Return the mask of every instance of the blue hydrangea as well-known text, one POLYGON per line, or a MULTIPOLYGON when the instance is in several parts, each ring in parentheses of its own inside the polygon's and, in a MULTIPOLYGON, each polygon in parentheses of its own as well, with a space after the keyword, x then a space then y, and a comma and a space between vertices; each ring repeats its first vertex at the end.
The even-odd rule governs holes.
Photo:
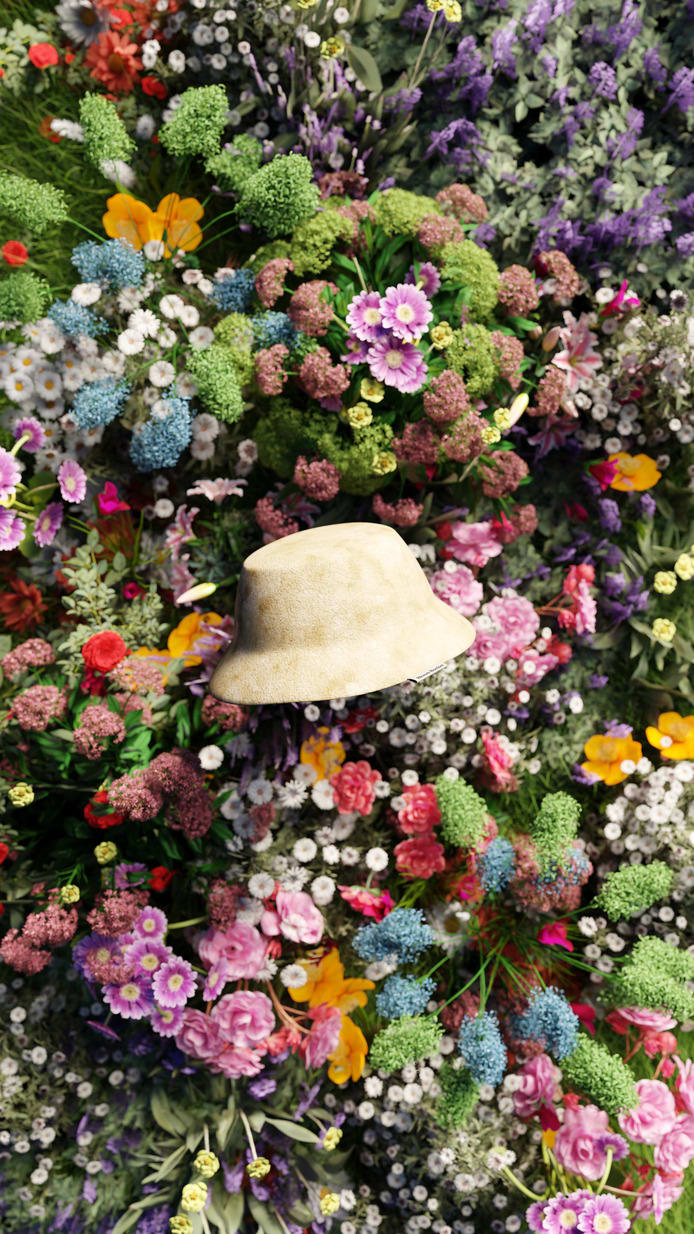
POLYGON ((267 349, 279 343, 283 343, 291 350, 297 340, 298 334, 290 318, 284 313, 270 310, 253 317, 253 325, 254 339, 257 349, 267 349))
POLYGON ((115 382, 114 378, 109 377, 85 384, 75 393, 71 415, 80 429, 89 430, 110 424, 120 412, 131 389, 126 381, 115 382))
POLYGON ((574 1051, 578 1040, 579 1021, 564 994, 552 986, 543 990, 539 989, 532 992, 526 1011, 513 1019, 513 1030, 521 1039, 541 1042, 545 1051, 560 1061, 574 1051))
POLYGON ((245 269, 232 271, 222 280, 216 283, 210 295, 210 299, 224 312, 246 313, 250 307, 255 289, 255 276, 251 270, 245 269))
POLYGON ((127 240, 111 239, 103 243, 88 240, 76 246, 72 253, 71 260, 84 281, 102 284, 114 291, 119 291, 126 287, 139 287, 145 274, 146 264, 143 254, 135 249, 127 240))
POLYGON ((400 908, 394 910, 381 921, 370 923, 357 930, 353 942, 354 949, 361 958, 370 961, 380 961, 393 956, 400 962, 411 962, 433 944, 433 934, 425 919, 421 910, 400 908))
POLYGON ((498 1085, 503 1078, 507 1065, 507 1051, 500 1032, 497 1017, 494 1012, 483 1012, 474 1019, 463 1019, 458 1038, 458 1048, 474 1080, 480 1084, 498 1085))
POLYGON ((177 396, 173 386, 152 409, 149 420, 134 430, 130 448, 130 457, 138 470, 146 472, 174 466, 182 453, 190 443, 192 435, 192 414, 190 410, 189 400, 177 396))
POLYGON ((376 1005, 380 1016, 389 1019, 397 1019, 404 1015, 417 1015, 425 1011, 428 1003, 435 990, 435 981, 431 976, 419 981, 414 978, 390 975, 376 997, 376 1005))
POLYGON ((507 886, 511 879, 515 868, 515 851, 511 842, 503 837, 496 837, 489 845, 485 852, 478 858, 478 865, 480 880, 485 891, 489 893, 497 893, 507 886))
POLYGON ((87 307, 78 304, 72 300, 66 301, 56 300, 49 309, 47 315, 63 332, 66 336, 77 339, 81 336, 87 336, 93 338, 98 334, 105 332, 108 327, 106 322, 87 307))

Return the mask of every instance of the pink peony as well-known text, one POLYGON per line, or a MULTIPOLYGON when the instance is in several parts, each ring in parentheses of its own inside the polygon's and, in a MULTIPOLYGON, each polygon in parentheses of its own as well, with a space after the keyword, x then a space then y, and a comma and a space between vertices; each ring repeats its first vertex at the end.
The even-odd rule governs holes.
POLYGON ((224 931, 211 928, 204 934, 198 944, 198 952, 206 968, 216 966, 223 957, 229 963, 226 975, 228 980, 254 979, 263 966, 266 954, 266 943, 259 931, 254 926, 236 920, 224 931))
POLYGON ((243 1047, 225 1046, 217 1056, 207 1064, 209 1068, 214 1073, 221 1074, 231 1079, 257 1076, 264 1066, 262 1052, 243 1047))
POLYGON ((554 1147, 554 1152, 559 1164, 572 1173, 592 1181, 599 1179, 604 1171, 606 1160, 606 1149, 603 1141, 609 1130, 609 1122, 607 1113, 592 1104, 584 1107, 570 1108, 565 1109, 564 1121, 557 1134, 554 1147))
POLYGON ((322 1005, 309 1012, 314 1021, 309 1035, 303 1039, 300 1049, 301 1054, 307 1068, 317 1068, 323 1066, 329 1057, 337 1048, 342 1025, 342 1016, 338 1008, 322 1005))
POLYGON ((211 1017, 200 1011, 192 1008, 186 1008, 183 1012, 183 1022, 176 1035, 176 1044, 181 1051, 203 1061, 209 1061, 218 1054, 223 1044, 219 1031, 219 1027, 211 1017))
POLYGON ((666 1134, 655 1148, 654 1153, 654 1161, 657 1168, 667 1175, 679 1174, 685 1170, 694 1157, 694 1117, 687 1115, 678 1120, 672 1130, 666 1134))
POLYGON ((617 1013, 621 1019, 649 1032, 662 1032, 667 1031, 675 1027, 678 1022, 669 1013, 645 1008, 631 1006, 618 1008, 617 1013))
POLYGON ((475 578, 471 570, 465 565, 456 566, 451 562, 447 562, 443 569, 433 574, 430 579, 431 586, 437 596, 464 616, 469 617, 477 612, 483 600, 483 587, 475 578))
POLYGON ((690 1115, 694 1115, 694 1061, 688 1059, 684 1061, 677 1056, 673 1056, 678 1068, 678 1075, 676 1083, 677 1097, 681 1107, 690 1115))
POLYGON ((322 915, 306 892, 289 892, 281 889, 276 895, 276 910, 266 910, 261 919, 261 928, 266 935, 275 936, 280 933, 291 941, 315 945, 323 937, 324 923, 322 915))
POLYGON ((512 1093, 517 1117, 525 1119, 532 1117, 541 1106, 553 1104, 559 1093, 559 1084, 561 1073, 551 1060, 547 1054, 541 1053, 524 1064, 517 1074, 522 1083, 522 1087, 512 1093))
POLYGON ((416 836, 401 842, 394 849, 397 871, 411 878, 430 878, 434 873, 443 871, 445 867, 444 847, 434 839, 433 834, 425 834, 416 836))
POLYGON ((494 532, 490 520, 477 523, 468 523, 456 522, 451 525, 451 537, 446 546, 448 555, 473 566, 482 567, 492 558, 502 553, 503 545, 494 532))
POLYGON ((272 1003, 266 995, 258 991, 240 990, 223 996, 216 1004, 211 1013, 212 1020, 216 1023, 225 1042, 231 1042, 234 1047, 254 1048, 266 1040, 275 1027, 275 1017, 272 1003))
POLYGON ((371 812, 375 798, 374 786, 381 780, 380 773, 372 768, 366 760, 360 760, 356 762, 346 762, 339 771, 330 777, 330 783, 334 791, 334 803, 339 813, 359 813, 365 816, 371 812))
POLYGON ((370 918, 380 922, 396 905, 390 893, 386 890, 379 892, 363 887, 338 885, 338 889, 342 898, 355 910, 370 918))
POLYGON ((659 1080, 642 1079, 637 1082, 636 1087, 640 1102, 635 1109, 619 1113, 618 1118, 621 1129, 628 1138, 637 1142, 655 1145, 673 1129, 676 1119, 675 1101, 673 1095, 667 1086, 659 1080))
POLYGON ((430 832, 434 826, 438 825, 441 819, 441 815, 433 785, 429 784, 417 784, 405 787, 402 794, 403 803, 398 812, 398 820, 401 830, 408 835, 416 835, 430 832))

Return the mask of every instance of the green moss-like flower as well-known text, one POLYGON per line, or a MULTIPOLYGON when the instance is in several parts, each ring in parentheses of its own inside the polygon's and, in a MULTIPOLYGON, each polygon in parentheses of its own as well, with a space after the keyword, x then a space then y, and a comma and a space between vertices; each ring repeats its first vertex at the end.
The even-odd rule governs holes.
POLYGON ((638 942, 625 962, 611 978, 603 996, 613 1006, 637 1006, 669 1012, 679 1020, 694 1018, 694 995, 684 983, 694 981, 694 956, 673 946, 654 936, 647 936, 638 942))
POLYGON ((290 242, 288 254, 294 265, 293 274, 300 278, 323 271, 329 267, 334 249, 338 243, 352 240, 354 232, 354 223, 329 209, 309 219, 294 230, 290 242))
POLYGON ((481 324, 467 323, 454 332, 453 339, 445 351, 447 365, 464 378, 469 395, 473 399, 482 397, 489 393, 500 372, 498 354, 490 332, 481 324))
POLYGON ((248 181, 259 169, 262 161, 262 144, 258 139, 248 134, 241 134, 233 140, 233 145, 213 155, 206 160, 205 167, 207 171, 223 189, 239 194, 243 191, 248 181))
POLYGON ((84 153, 87 160, 100 171, 104 162, 121 160, 127 163, 135 147, 114 104, 102 96, 94 93, 87 93, 80 99, 79 108, 80 121, 84 134, 84 153))
POLYGON ((564 1084, 578 1090, 601 1108, 614 1116, 620 1111, 634 1108, 639 1103, 633 1074, 621 1059, 605 1046, 582 1034, 574 1051, 561 1061, 564 1084))
POLYGON ((43 316, 51 300, 51 292, 48 283, 43 279, 28 271, 18 271, 0 281, 0 322, 18 321, 23 323, 36 321, 43 316))
POLYGON ((160 141, 169 152, 176 157, 199 155, 207 159, 219 153, 219 148, 228 110, 228 103, 224 87, 219 85, 188 88, 182 95, 180 104, 169 121, 159 131, 160 141))
POLYGON ((446 1130, 458 1129, 465 1123, 478 1103, 479 1086, 466 1068, 456 1069, 449 1063, 445 1063, 438 1073, 438 1080, 441 1090, 436 1106, 434 1116, 438 1125, 446 1130))
POLYGON ((377 222, 388 236, 405 235, 414 236, 423 220, 426 216, 443 214, 441 208, 435 199, 398 188, 394 188, 380 194, 372 204, 376 214, 377 222))
POLYGON ((373 1069, 391 1073, 402 1068, 405 1064, 429 1057, 437 1052, 443 1033, 443 1028, 435 1018, 422 1016, 405 1016, 391 1022, 387 1027, 375 1035, 369 1054, 369 1062, 373 1069))
POLYGON ((441 814, 441 832, 446 843, 456 847, 475 848, 479 845, 483 837, 488 812, 485 801, 477 794, 473 788, 460 779, 452 781, 442 775, 438 777, 435 783, 436 796, 441 814))
POLYGON ((66 199, 62 191, 50 183, 41 183, 17 174, 7 173, 0 173, 0 213, 19 226, 40 235, 50 226, 64 221, 69 214, 66 199))
POLYGON ((498 297, 499 269, 489 253, 470 240, 450 242, 442 246, 440 255, 441 263, 440 270, 443 281, 459 283, 468 290, 469 298, 468 302, 471 313, 474 317, 484 320, 490 317, 496 305, 498 297))
POLYGON ((629 918, 647 909, 657 901, 665 898, 670 892, 673 881, 673 873, 665 862, 655 861, 645 865, 627 865, 609 874, 596 900, 611 921, 629 918))
POLYGON ((271 260, 278 258, 288 258, 291 250, 288 241, 278 239, 260 247, 244 265, 256 274, 271 260))
POLYGON ((260 462, 284 479, 289 479, 293 473, 297 457, 301 454, 326 459, 334 464, 340 472, 340 486, 342 491, 361 496, 373 493, 386 484, 387 476, 373 474, 373 462, 376 455, 388 449, 392 436, 390 425, 375 422, 363 429, 347 434, 333 414, 314 409, 307 411, 295 406, 285 397, 269 399, 258 422, 254 434, 259 453, 260 462))
POLYGON ((319 191, 313 180, 313 170, 309 160, 302 155, 293 153, 285 156, 277 156, 248 179, 243 189, 238 208, 240 216, 272 237, 288 234, 316 212, 319 200, 319 191))
POLYGON ((253 341, 253 331, 250 318, 243 314, 237 313, 230 313, 219 322, 214 330, 217 341, 227 349, 234 365, 239 382, 242 387, 250 382, 254 373, 254 362, 252 353, 253 341))
POLYGON ((198 396, 211 414, 226 422, 236 422, 243 414, 243 402, 239 377, 235 366, 233 349, 219 344, 213 344, 209 348, 191 353, 188 362, 188 368, 195 380, 198 388, 198 396))
POLYGON ((581 809, 576 799, 563 791, 545 795, 541 803, 537 816, 530 825, 529 830, 535 841, 539 855, 547 862, 553 861, 560 865, 565 857, 577 833, 581 809))

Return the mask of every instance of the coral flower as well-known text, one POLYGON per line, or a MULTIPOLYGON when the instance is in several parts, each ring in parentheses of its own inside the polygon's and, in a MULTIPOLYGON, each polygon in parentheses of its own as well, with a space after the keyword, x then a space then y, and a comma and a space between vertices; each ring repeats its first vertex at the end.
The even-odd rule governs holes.
POLYGON ((609 462, 616 464, 616 473, 609 486, 619 491, 644 491, 654 487, 661 477, 654 460, 647 455, 641 454, 633 456, 624 452, 610 455, 609 462))
POLYGON ((356 1081, 362 1074, 368 1048, 363 1033, 347 1016, 343 1016, 340 1037, 337 1048, 330 1056, 331 1064, 328 1071, 329 1078, 336 1084, 341 1084, 350 1079, 356 1081))
POLYGON ((107 31, 99 35, 98 39, 90 45, 85 55, 85 62, 91 71, 90 75, 114 94, 126 94, 130 92, 137 81, 142 62, 137 56, 138 46, 114 31, 107 31))
POLYGON ((332 948, 330 952, 317 963, 313 964, 305 962, 301 964, 306 973, 306 982, 303 986, 290 988, 289 993, 296 1002, 308 1002, 310 1007, 325 1005, 337 1008, 343 1013, 349 1012, 356 1006, 365 1006, 367 1001, 366 991, 374 988, 374 982, 363 978, 345 978, 344 969, 337 948, 332 948))
POLYGON ((202 232, 196 221, 203 215, 203 206, 194 198, 182 198, 176 193, 167 194, 160 202, 155 212, 149 206, 128 194, 118 193, 107 199, 107 211, 102 220, 105 231, 111 237, 126 240, 139 251, 148 241, 165 241, 164 253, 168 258, 175 250, 193 251, 202 240, 202 232))
POLYGON ((595 776, 609 786, 623 782, 629 773, 622 769, 622 765, 628 761, 635 763, 642 757, 642 746, 630 737, 621 737, 594 735, 585 743, 584 752, 588 761, 581 764, 583 770, 587 773, 595 776))
POLYGON ((694 759, 694 714, 684 717, 675 712, 668 712, 659 714, 657 726, 650 726, 646 728, 646 735, 650 744, 659 749, 663 757, 674 760, 689 759, 694 759))

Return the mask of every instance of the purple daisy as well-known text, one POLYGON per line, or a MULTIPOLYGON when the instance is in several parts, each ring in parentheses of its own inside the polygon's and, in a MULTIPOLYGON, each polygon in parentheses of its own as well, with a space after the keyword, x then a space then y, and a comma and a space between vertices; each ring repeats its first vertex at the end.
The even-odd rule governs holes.
POLYGON ((161 1036, 166 1037, 172 1037, 176 1035, 181 1026, 183 1018, 183 1010, 180 1008, 164 1008, 157 1006, 152 1014, 150 1023, 153 1030, 161 1036))
POLYGON ((104 1000, 113 1012, 126 1019, 142 1019, 152 1011, 152 1004, 149 983, 144 977, 133 977, 121 984, 108 985, 104 987, 103 994, 104 1000))
POLYGON ((148 881, 148 867, 142 863, 120 863, 115 867, 114 876, 114 884, 116 888, 121 890, 136 886, 141 886, 148 881))
POLYGON ((426 378, 427 368, 421 353, 414 345, 395 338, 392 337, 381 339, 369 349, 367 358, 372 375, 386 385, 394 387, 401 393, 414 393, 422 387, 426 378))
POLYGON ((383 332, 382 327, 381 298, 378 292, 362 291, 353 298, 347 310, 346 321, 358 339, 367 342, 372 342, 379 338, 383 332))
POLYGON ((631 1227, 631 1221, 628 1211, 620 1198, 610 1195, 602 1194, 593 1196, 585 1201, 584 1208, 578 1219, 578 1230, 583 1234, 627 1234, 631 1227))
POLYGON ((165 945, 160 939, 138 939, 127 948, 126 959, 128 963, 134 967, 136 975, 152 976, 172 953, 170 948, 165 945))
POLYGON ((543 1227, 543 1220, 547 1202, 546 1200, 538 1200, 529 1207, 526 1212, 526 1221, 533 1234, 541 1234, 543 1227))
POLYGON ((0 508, 0 551, 10 551, 16 548, 24 539, 26 532, 26 528, 22 519, 11 510, 0 508))
POLYGON ((168 923, 166 916, 159 908, 149 907, 142 911, 133 926, 134 933, 139 937, 150 939, 163 939, 167 929, 168 923))
POLYGON ((441 283, 441 279, 437 267, 430 262, 422 262, 416 271, 414 266, 412 266, 406 276, 405 281, 409 284, 419 284, 426 297, 430 299, 439 290, 441 283))
POLYGON ((63 521, 63 505, 59 502, 51 502, 43 509, 36 519, 33 531, 34 541, 42 548, 48 546, 54 539, 63 521))
POLYGON ((58 473, 61 495, 64 501, 75 503, 81 502, 84 498, 86 493, 86 474, 79 464, 73 459, 66 459, 60 466, 58 473))
POLYGON ((32 453, 40 449, 44 444, 46 437, 44 429, 39 420, 34 417, 23 417, 17 420, 12 431, 15 440, 20 440, 24 435, 28 439, 22 443, 22 448, 27 452, 32 453))
POLYGON ((573 1231, 578 1232, 578 1222, 585 1205, 585 1197, 591 1193, 584 1191, 579 1191, 567 1196, 562 1194, 554 1196, 546 1205, 542 1228, 543 1234, 569 1234, 573 1231))
POLYGON ((0 447, 0 501, 11 495, 16 488, 21 478, 21 468, 16 458, 8 451, 4 448, 0 447))
POLYGON ((230 967, 229 962, 223 956, 216 963, 207 973, 205 984, 203 990, 203 998, 206 1003, 220 996, 226 984, 229 979, 228 974, 230 967))
MULTIPOLYGON (((347 340, 346 345, 348 350, 339 356, 340 362, 352 365, 356 365, 366 361, 369 348, 368 343, 358 340, 354 335, 350 335, 347 340)), ((381 330, 380 335, 384 334, 381 330)))
POLYGON ((174 956, 164 962, 154 975, 153 980, 153 991, 157 1003, 165 1009, 182 1007, 196 990, 196 977, 195 972, 191 965, 182 958, 174 956))
POLYGON ((424 292, 408 283, 401 283, 394 287, 388 288, 380 301, 383 325, 399 338, 409 341, 421 338, 433 316, 431 306, 424 292))
POLYGON ((75 944, 72 950, 72 963, 81 975, 88 977, 89 973, 85 965, 85 957, 98 948, 105 948, 110 955, 115 954, 119 947, 118 940, 102 934, 95 933, 86 936, 75 944))

